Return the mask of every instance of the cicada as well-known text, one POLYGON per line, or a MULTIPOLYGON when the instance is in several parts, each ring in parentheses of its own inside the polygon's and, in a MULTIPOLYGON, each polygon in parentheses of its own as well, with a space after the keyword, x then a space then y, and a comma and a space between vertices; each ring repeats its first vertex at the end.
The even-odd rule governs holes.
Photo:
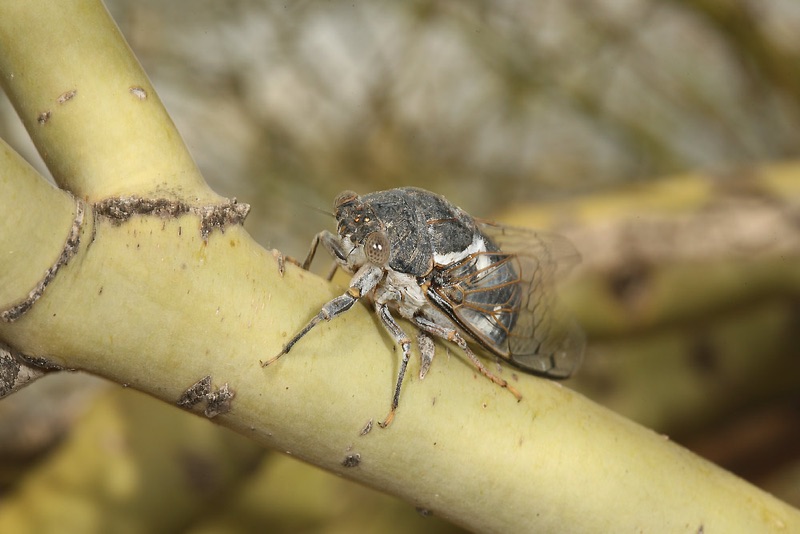
POLYGON ((394 418, 407 365, 410 359, 412 340, 396 321, 396 314, 408 320, 417 328, 417 344, 421 355, 420 378, 424 377, 434 357, 434 338, 441 338, 456 344, 483 375, 521 400, 519 392, 510 383, 491 372, 472 351, 470 343, 479 345, 492 354, 526 372, 554 378, 567 378, 576 370, 582 359, 585 342, 581 329, 563 313, 557 302, 553 283, 579 262, 580 256, 568 240, 556 234, 501 225, 477 220, 439 195, 421 189, 405 187, 360 196, 350 190, 339 194, 334 201, 337 234, 325 230, 316 235, 302 267, 308 269, 320 243, 333 256, 337 265, 353 276, 346 292, 328 302, 275 356, 261 365, 269 365, 285 354, 319 322, 332 320, 366 297, 385 328, 403 352, 389 413, 380 426, 387 427, 394 418))

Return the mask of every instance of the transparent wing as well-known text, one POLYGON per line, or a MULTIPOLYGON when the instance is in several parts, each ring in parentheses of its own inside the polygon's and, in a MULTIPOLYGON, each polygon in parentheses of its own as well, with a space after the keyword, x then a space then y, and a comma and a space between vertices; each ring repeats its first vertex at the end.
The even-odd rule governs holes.
POLYGON ((585 341, 582 331, 564 312, 557 302, 554 284, 580 261, 580 256, 568 240, 556 234, 481 222, 479 228, 496 246, 485 252, 478 252, 448 266, 441 267, 440 286, 433 286, 429 292, 434 303, 458 323, 461 328, 482 345, 494 353, 509 360, 524 370, 553 377, 565 378, 571 375, 581 363, 585 341))
POLYGON ((568 377, 578 368, 582 360, 585 346, 585 337, 583 332, 558 301, 555 285, 580 262, 580 255, 569 240, 560 235, 548 232, 482 222, 478 225, 484 234, 495 242, 503 252, 516 255, 521 299, 518 316, 514 328, 510 331, 507 342, 512 361, 524 369, 556 377, 568 377))
POLYGON ((496 244, 504 252, 518 255, 523 258, 536 261, 553 283, 566 276, 581 260, 580 254, 568 239, 558 234, 546 231, 508 226, 482 220, 477 222, 480 230, 496 244))

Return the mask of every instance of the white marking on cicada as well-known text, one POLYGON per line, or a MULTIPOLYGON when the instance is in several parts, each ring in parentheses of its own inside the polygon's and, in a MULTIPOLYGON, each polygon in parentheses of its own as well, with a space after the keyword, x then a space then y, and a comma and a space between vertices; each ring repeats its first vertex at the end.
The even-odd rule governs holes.
MULTIPOLYGON (((472 243, 464 250, 444 254, 434 253, 434 262, 438 265, 445 266, 462 260, 472 254, 482 252, 486 252, 486 246, 483 238, 477 231, 473 237, 472 243)), ((481 267, 480 262, 482 258, 479 257, 479 268, 481 267)), ((484 262, 484 263, 488 262, 488 257, 484 262)))
POLYGON ((428 300, 423 290, 414 276, 398 272, 389 268, 384 282, 376 291, 376 301, 382 304, 388 303, 394 300, 396 308, 400 315, 406 318, 410 318, 414 316, 417 311, 428 305, 428 300))

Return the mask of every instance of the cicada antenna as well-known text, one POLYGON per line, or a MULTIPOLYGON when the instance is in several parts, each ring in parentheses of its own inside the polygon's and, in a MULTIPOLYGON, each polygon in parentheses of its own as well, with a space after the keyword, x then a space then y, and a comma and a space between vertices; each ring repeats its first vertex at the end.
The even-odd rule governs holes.
POLYGON ((306 203, 301 203, 302 206, 306 208, 317 212, 332 217, 330 218, 335 218, 335 214, 326 210, 320 208, 306 203))

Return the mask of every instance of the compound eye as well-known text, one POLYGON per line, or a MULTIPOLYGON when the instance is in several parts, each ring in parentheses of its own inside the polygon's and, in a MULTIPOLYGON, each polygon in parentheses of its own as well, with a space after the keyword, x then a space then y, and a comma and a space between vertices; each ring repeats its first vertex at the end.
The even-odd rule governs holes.
POLYGON ((355 192, 348 190, 342 192, 335 198, 334 205, 334 209, 338 210, 342 206, 355 200, 358 199, 358 195, 355 192))
POLYGON ((372 232, 366 238, 364 248, 365 255, 368 261, 376 265, 382 266, 388 263, 390 256, 390 245, 387 236, 380 232, 372 232))

